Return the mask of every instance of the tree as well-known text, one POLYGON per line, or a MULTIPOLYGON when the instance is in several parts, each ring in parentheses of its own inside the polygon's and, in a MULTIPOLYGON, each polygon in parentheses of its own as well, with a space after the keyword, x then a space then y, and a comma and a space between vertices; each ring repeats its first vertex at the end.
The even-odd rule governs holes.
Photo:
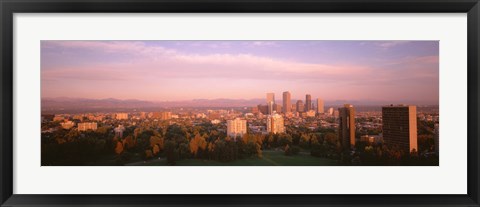
POLYGON ((159 149, 159 151, 163 149, 164 145, 164 140, 158 136, 151 136, 149 140, 150 146, 150 147, 154 148, 153 147, 157 146, 159 149))
POLYGON ((175 165, 176 163, 176 143, 173 141, 170 140, 165 142, 165 147, 164 145, 167 160, 167 164, 170 165, 175 165))
POLYGON ((189 144, 190 152, 195 156, 197 156, 199 152, 199 150, 203 151, 205 150, 207 146, 207 142, 205 141, 204 137, 199 135, 200 134, 196 134, 194 138, 192 140, 191 139, 189 144))
POLYGON ((153 149, 152 150, 153 154, 156 155, 160 152, 160 149, 158 145, 154 145, 153 149))
POLYGON ((122 153, 124 149, 123 146, 122 142, 118 141, 115 148, 115 152, 117 155, 122 153))

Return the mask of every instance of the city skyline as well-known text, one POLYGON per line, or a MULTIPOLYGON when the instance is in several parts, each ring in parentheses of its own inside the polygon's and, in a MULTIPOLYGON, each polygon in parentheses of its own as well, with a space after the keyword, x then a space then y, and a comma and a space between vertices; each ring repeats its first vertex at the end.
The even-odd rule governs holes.
POLYGON ((282 92, 289 91, 291 95, 291 100, 305 100, 305 94, 311 94, 313 99, 320 97, 326 102, 333 100, 367 100, 390 103, 429 104, 438 105, 439 86, 438 55, 438 41, 41 41, 41 58, 42 98, 68 97, 75 98, 100 99, 113 98, 125 100, 133 99, 157 102, 202 99, 261 99, 269 91, 282 98, 282 92))

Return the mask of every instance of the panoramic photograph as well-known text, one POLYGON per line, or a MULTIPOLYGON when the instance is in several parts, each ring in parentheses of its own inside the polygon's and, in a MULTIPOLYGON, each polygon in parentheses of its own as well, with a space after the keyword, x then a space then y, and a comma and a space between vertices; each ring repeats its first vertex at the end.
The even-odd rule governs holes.
POLYGON ((258 40, 187 41, 167 40, 151 41, 42 40, 41 49, 41 166, 439 166, 439 41, 383 40, 374 41, 308 40, 258 40))

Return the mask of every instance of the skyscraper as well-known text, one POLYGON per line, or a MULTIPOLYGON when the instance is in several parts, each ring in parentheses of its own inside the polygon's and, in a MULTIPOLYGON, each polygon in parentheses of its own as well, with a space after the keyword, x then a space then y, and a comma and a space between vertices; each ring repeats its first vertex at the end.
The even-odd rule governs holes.
POLYGON ((348 104, 345 104, 343 108, 339 108, 339 127, 338 131, 339 135, 339 139, 342 141, 342 145, 343 149, 349 149, 354 146, 355 146, 355 110, 352 105, 348 104))
POLYGON ((322 113, 323 115, 324 111, 324 103, 322 99, 318 98, 317 99, 317 112, 318 114, 322 113))
POLYGON ((273 114, 275 102, 275 97, 274 93, 267 93, 266 96, 267 105, 268 109, 268 114, 273 114))
POLYGON ((283 92, 283 113, 285 113, 285 114, 289 112, 291 112, 291 95, 289 91, 285 91, 287 92, 283 92))
POLYGON ((405 152, 418 151, 417 144, 417 125, 416 106, 411 105, 409 106, 400 105, 396 106, 391 105, 389 106, 382 107, 382 122, 383 138, 386 145, 392 147, 398 147, 405 152))
POLYGON ((275 103, 271 101, 267 103, 268 111, 267 115, 268 113, 269 115, 273 114, 273 111, 275 111, 275 108, 276 104, 273 104, 275 103))
POLYGON ((283 133, 285 132, 284 122, 284 118, 279 114, 272 114, 274 115, 269 115, 267 119, 267 131, 274 134, 283 133))
POLYGON ((273 107, 274 114, 275 112, 279 113, 283 111, 282 109, 282 105, 278 104, 274 104, 274 109, 273 107))
POLYGON ((275 94, 273 93, 267 93, 266 96, 267 103, 271 102, 275 103, 275 94))
POLYGON ((233 137, 241 136, 246 133, 247 133, 247 121, 239 118, 235 118, 235 119, 227 121, 227 135, 233 137))
POLYGON ((312 110, 312 105, 311 96, 310 94, 306 94, 305 110, 306 111, 312 110))
POLYGON ((306 111, 304 109, 304 104, 302 100, 297 100, 296 107, 297 112, 302 112, 306 111))

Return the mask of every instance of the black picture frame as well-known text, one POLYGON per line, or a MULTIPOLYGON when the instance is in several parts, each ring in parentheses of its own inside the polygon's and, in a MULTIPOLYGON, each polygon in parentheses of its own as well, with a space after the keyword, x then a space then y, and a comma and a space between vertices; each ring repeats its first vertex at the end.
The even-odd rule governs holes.
POLYGON ((480 46, 479 35, 480 5, 478 0, 339 0, 185 0, 87 0, 83 1, 53 0, 0 0, 1 20, 1 52, 0 56, 1 68, 0 104, 1 124, 0 130, 1 138, 0 147, 1 151, 0 202, 2 206, 141 206, 272 206, 276 205, 289 206, 369 206, 378 205, 415 206, 480 206, 479 193, 479 110, 479 51, 480 46), (203 13, 209 12, 218 13, 254 13, 258 12, 275 13, 314 13, 319 12, 342 13, 467 13, 468 23, 468 156, 468 193, 464 195, 27 195, 13 194, 13 116, 14 103, 13 102, 13 15, 17 13, 116 13, 123 12, 153 13, 157 12, 176 13, 198 12, 203 13))

